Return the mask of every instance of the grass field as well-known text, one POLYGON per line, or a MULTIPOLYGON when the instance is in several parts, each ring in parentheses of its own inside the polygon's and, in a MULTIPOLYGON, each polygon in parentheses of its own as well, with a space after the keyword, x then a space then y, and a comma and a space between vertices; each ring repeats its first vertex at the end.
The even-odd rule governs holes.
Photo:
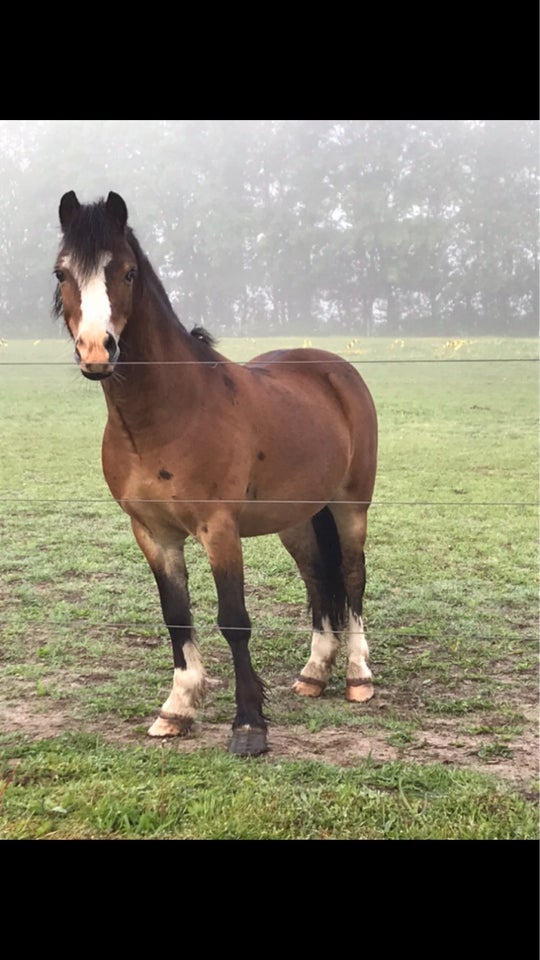
MULTIPOLYGON (((132 537, 128 520, 112 499, 101 474, 100 447, 106 411, 100 386, 86 382, 71 364, 71 346, 64 341, 0 342, 0 408, 3 414, 0 477, 0 838, 395 839, 537 839, 538 834, 538 343, 533 340, 360 340, 341 337, 279 340, 279 345, 321 345, 354 362, 368 383, 378 408, 380 435, 379 471, 369 522, 365 616, 377 694, 367 706, 344 703, 344 663, 340 661, 324 698, 315 702, 294 697, 289 687, 308 655, 310 635, 302 583, 277 537, 245 541, 247 603, 253 625, 251 646, 255 667, 268 684, 271 754, 247 762, 226 754, 227 733, 235 710, 229 649, 217 630, 215 592, 203 550, 194 542, 186 550, 196 626, 206 666, 214 680, 191 739, 157 744, 145 736, 146 727, 171 687, 172 660, 152 576, 132 537)), ((276 340, 223 340, 218 349, 239 362, 276 345, 276 340)))

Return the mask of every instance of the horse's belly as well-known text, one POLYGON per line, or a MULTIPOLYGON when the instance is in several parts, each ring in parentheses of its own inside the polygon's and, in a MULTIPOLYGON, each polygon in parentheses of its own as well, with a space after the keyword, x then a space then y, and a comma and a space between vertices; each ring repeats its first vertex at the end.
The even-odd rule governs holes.
POLYGON ((239 533, 242 538, 247 538, 277 533, 297 524, 307 520, 326 505, 327 501, 304 503, 271 503, 254 500, 246 503, 242 509, 239 519, 239 533))

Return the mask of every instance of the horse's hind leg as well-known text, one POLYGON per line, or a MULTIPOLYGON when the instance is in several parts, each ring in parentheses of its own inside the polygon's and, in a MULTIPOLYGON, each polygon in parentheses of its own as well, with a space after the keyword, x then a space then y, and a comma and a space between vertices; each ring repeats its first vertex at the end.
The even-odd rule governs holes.
POLYGON ((132 518, 132 526, 135 537, 153 572, 158 587, 164 620, 171 638, 174 665, 173 686, 156 719, 147 732, 154 737, 182 736, 189 732, 205 689, 205 674, 192 630, 188 586, 188 577, 184 559, 183 540, 175 530, 169 543, 163 544, 152 537, 147 527, 132 518))
POLYGON ((293 690, 303 696, 318 697, 323 693, 332 670, 339 649, 339 634, 335 631, 340 628, 340 623, 336 622, 335 605, 332 604, 328 582, 327 570, 312 520, 279 533, 280 539, 295 561, 307 590, 308 602, 311 611, 313 628, 310 653, 308 661, 293 685, 293 690))
POLYGON ((372 673, 368 665, 369 659, 369 650, 365 635, 362 614, 366 575, 364 548, 367 530, 367 511, 364 505, 334 502, 330 506, 339 535, 342 556, 341 565, 349 609, 347 653, 346 699, 355 702, 365 702, 373 697, 374 691, 372 680, 372 673))

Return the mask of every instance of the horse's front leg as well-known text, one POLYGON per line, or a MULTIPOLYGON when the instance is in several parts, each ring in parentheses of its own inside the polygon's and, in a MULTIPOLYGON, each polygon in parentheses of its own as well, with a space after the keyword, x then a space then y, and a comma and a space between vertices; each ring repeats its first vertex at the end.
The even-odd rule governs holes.
POLYGON ((266 719, 263 714, 264 696, 264 684, 253 669, 248 646, 251 634, 251 626, 244 599, 244 582, 242 548, 236 521, 228 515, 217 515, 203 525, 199 537, 204 546, 209 559, 218 595, 218 625, 231 650, 234 664, 236 689, 236 715, 232 725, 232 735, 229 747, 231 753, 246 756, 255 756, 268 751, 266 719))
POLYGON ((174 668, 172 689, 148 732, 153 737, 185 736, 190 730, 205 689, 205 676, 200 654, 193 635, 188 588, 188 579, 183 550, 185 538, 175 531, 170 540, 158 542, 146 527, 132 518, 132 526, 135 537, 153 572, 159 591, 163 617, 171 638, 174 668))

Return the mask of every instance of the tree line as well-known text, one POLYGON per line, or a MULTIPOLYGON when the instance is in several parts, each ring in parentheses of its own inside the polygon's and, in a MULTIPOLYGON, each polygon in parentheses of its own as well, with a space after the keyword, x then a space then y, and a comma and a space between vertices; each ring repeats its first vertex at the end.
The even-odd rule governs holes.
POLYGON ((57 208, 61 193, 74 188, 83 203, 114 190, 124 195, 136 234, 161 276, 182 322, 189 327, 200 323, 216 334, 245 336, 341 333, 353 335, 536 335, 538 329, 538 122, 534 120, 24 120, 0 121, 0 337, 55 336, 49 311, 54 282, 51 274, 58 238, 57 208))

